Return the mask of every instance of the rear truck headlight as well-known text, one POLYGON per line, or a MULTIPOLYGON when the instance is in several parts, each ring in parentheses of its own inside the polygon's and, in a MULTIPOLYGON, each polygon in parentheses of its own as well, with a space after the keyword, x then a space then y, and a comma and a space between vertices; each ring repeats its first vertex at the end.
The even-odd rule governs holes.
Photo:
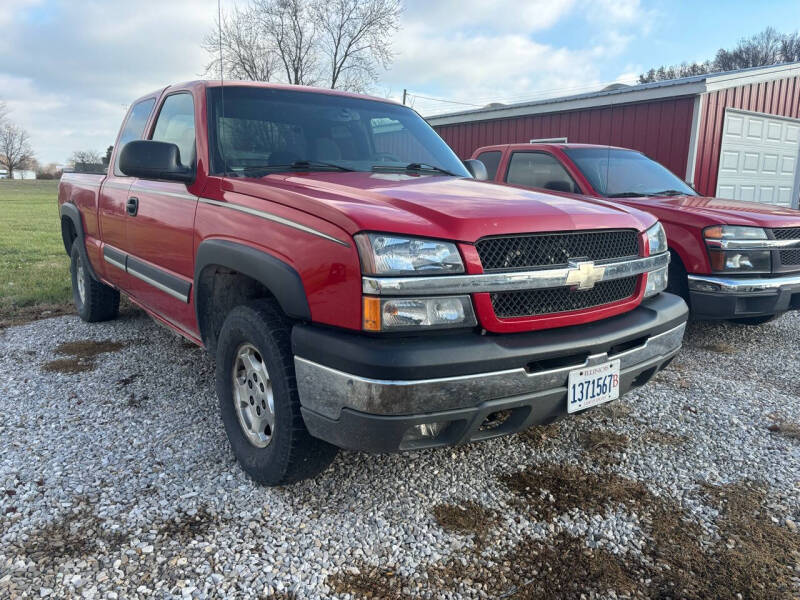
POLYGON ((457 247, 453 242, 398 236, 393 234, 363 233, 354 236, 362 265, 362 270, 365 275, 398 276, 431 275, 442 275, 464 273, 464 265, 457 247))
POLYGON ((646 231, 646 235, 648 240, 649 250, 649 255, 652 256, 667 251, 668 247, 666 234, 663 227, 659 221, 646 231))
POLYGON ((744 246, 768 239, 765 229, 755 227, 722 225, 710 227, 704 230, 704 236, 713 272, 771 272, 771 251, 757 248, 752 249, 737 247, 737 243, 744 246))
POLYGON ((391 331, 414 330, 422 328, 434 328, 438 329, 458 327, 471 327, 477 324, 471 301, 469 296, 402 298, 384 298, 363 296, 363 329, 369 331, 391 331))
POLYGON ((647 273, 646 278, 646 283, 644 297, 647 298, 655 295, 663 291, 667 288, 668 280, 668 267, 664 267, 647 273))

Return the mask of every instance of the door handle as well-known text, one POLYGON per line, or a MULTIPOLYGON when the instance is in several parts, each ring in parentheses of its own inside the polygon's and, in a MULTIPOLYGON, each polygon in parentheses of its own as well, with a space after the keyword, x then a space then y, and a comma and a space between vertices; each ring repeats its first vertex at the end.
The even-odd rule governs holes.
POLYGON ((137 197, 130 197, 126 204, 126 210, 128 214, 132 216, 136 216, 138 212, 139 201, 137 197))

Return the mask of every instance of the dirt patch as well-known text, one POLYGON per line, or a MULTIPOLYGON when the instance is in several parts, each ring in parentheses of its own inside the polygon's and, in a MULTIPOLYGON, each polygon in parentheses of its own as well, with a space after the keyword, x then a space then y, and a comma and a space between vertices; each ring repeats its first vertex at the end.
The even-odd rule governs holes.
POLYGON ((585 544, 560 535, 543 546, 541 541, 524 540, 522 548, 501 559, 516 565, 515 571, 528 574, 510 598, 580 598, 582 577, 591 582, 593 591, 625 593, 635 589, 648 598, 680 597, 685 598, 795 598, 797 589, 792 587, 792 569, 800 558, 800 537, 787 528, 774 523, 763 507, 766 496, 764 489, 750 482, 718 487, 705 485, 702 492, 721 510, 717 523, 720 539, 710 536, 680 507, 670 499, 655 496, 640 483, 612 475, 587 473, 573 467, 540 467, 502 476, 501 480, 519 497, 522 506, 535 516, 548 518, 576 506, 589 514, 599 512, 611 503, 622 503, 638 514, 648 537, 642 558, 593 553, 592 561, 599 561, 600 575, 593 578, 591 568, 578 562, 589 549, 573 554, 585 544), (529 576, 541 573, 542 558, 527 558, 536 550, 545 558, 550 552, 555 557, 575 556, 574 562, 562 560, 547 564, 546 578, 529 576))
POLYGON ((724 342, 716 342, 714 343, 693 346, 697 349, 720 354, 733 354, 737 351, 734 345, 724 342))
POLYGON ((71 374, 95 370, 97 356, 106 353, 116 352, 128 346, 126 342, 84 340, 72 342, 66 342, 58 345, 54 351, 58 354, 70 356, 68 358, 58 359, 45 363, 42 367, 44 371, 71 374))
POLYGON ((467 500, 456 504, 440 504, 434 507, 432 512, 439 526, 446 531, 464 534, 475 534, 479 536, 485 535, 497 522, 497 517, 495 513, 479 503, 471 500, 467 500))
POLYGON ((129 376, 121 378, 122 379, 117 380, 116 384, 121 387, 126 387, 134 381, 139 378, 140 374, 136 373, 129 376))
POLYGON ((559 424, 556 422, 547 425, 535 426, 529 428, 523 431, 518 434, 521 439, 532 446, 537 448, 542 446, 550 439, 558 436, 559 428, 559 424))
POLYGON ((615 420, 629 417, 633 413, 631 406, 625 402, 616 401, 605 404, 596 413, 602 418, 610 420, 615 420))
POLYGON ((94 361, 85 361, 75 358, 71 358, 67 359, 58 359, 45 363, 42 367, 43 370, 47 372, 55 372, 65 374, 74 374, 94 370, 95 366, 94 361))
POLYGON ((184 511, 179 512, 175 517, 163 523, 158 529, 157 536, 172 540, 176 540, 182 542, 186 542, 192 539, 203 536, 213 527, 217 524, 218 518, 214 515, 210 513, 206 507, 200 507, 194 514, 190 514, 184 511))
POLYGON ((679 446, 688 442, 689 438, 683 435, 670 433, 662 430, 654 429, 648 429, 642 436, 642 441, 649 444, 658 444, 668 446, 679 446))
POLYGON ((409 592, 415 587, 410 578, 397 575, 392 569, 370 566, 363 563, 346 569, 327 578, 326 582, 335 594, 349 594, 354 598, 372 598, 384 600, 402 600, 419 597, 409 592))
POLYGON ((62 515, 51 523, 31 533, 22 548, 22 554, 39 564, 51 564, 60 559, 87 556, 104 547, 117 548, 128 540, 128 533, 111 530, 103 526, 103 522, 87 504, 80 504, 75 511, 62 515))
POLYGON ((622 458, 622 454, 628 447, 630 443, 630 438, 624 434, 619 434, 608 430, 600 429, 593 429, 579 434, 579 442, 587 455, 595 461, 605 464, 610 464, 619 462, 622 458))
POLYGON ((500 476, 500 481, 504 484, 522 500, 520 506, 539 520, 548 520, 573 508, 579 508, 588 512, 599 512, 606 506, 613 503, 625 503, 634 506, 644 501, 651 494, 643 484, 612 474, 597 474, 588 472, 571 465, 543 465, 529 468, 519 472, 500 476))
POLYGON ((9 327, 23 325, 27 323, 44 319, 67 315, 75 315, 75 310, 74 305, 70 303, 65 303, 61 304, 43 304, 21 307, 16 307, 8 308, 0 312, 0 331, 9 327))
POLYGON ((796 440, 800 441, 800 424, 789 421, 779 421, 768 426, 767 429, 771 432, 796 440))

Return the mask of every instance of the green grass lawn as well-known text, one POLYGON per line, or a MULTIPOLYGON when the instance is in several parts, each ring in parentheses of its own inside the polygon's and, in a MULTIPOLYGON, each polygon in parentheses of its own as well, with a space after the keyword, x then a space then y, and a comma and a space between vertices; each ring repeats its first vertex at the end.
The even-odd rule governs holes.
POLYGON ((57 199, 58 181, 18 180, 0 180, 0 316, 9 316, 24 309, 38 305, 63 305, 71 300, 69 269, 69 263, 61 238, 57 199))

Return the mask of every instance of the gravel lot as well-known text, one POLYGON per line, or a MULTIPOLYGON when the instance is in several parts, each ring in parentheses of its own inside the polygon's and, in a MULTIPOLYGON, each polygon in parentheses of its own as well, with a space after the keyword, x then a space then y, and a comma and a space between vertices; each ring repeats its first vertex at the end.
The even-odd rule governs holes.
POLYGON ((796 313, 755 329, 728 324, 691 324, 680 357, 651 384, 606 407, 525 434, 453 449, 378 456, 344 452, 319 479, 279 490, 255 487, 235 465, 217 415, 211 359, 135 311, 114 322, 90 326, 69 315, 0 331, 0 597, 240 597, 270 595, 285 598, 351 597, 498 598, 625 597, 797 597, 800 590, 800 441, 792 425, 800 422, 800 317, 796 313))

